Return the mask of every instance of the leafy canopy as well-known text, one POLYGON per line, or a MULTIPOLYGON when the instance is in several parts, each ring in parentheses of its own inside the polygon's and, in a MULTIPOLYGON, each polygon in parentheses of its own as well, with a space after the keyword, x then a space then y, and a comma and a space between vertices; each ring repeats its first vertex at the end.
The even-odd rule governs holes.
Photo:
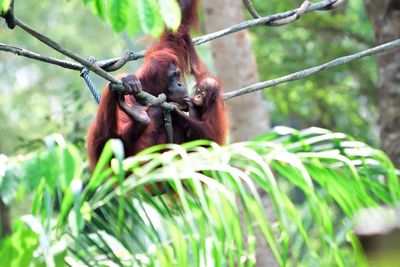
POLYGON ((96 14, 103 20, 109 22, 115 31, 120 32, 125 30, 132 36, 136 35, 141 29, 145 34, 149 34, 157 38, 163 31, 165 26, 170 29, 175 31, 179 27, 181 19, 180 7, 176 0, 83 0, 85 5, 90 5, 95 14, 96 14))

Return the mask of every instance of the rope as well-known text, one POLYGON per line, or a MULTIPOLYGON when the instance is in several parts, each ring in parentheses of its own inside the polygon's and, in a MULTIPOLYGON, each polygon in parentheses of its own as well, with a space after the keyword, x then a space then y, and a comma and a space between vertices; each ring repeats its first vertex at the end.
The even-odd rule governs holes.
POLYGON ((99 93, 95 88, 89 77, 89 72, 87 68, 83 68, 80 75, 85 81, 97 104, 101 103, 100 102, 101 97, 99 93))

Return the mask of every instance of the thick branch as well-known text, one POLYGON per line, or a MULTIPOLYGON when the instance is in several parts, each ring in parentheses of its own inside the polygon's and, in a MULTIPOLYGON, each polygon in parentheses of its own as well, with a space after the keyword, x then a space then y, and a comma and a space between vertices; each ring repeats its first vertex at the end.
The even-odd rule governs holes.
POLYGON ((227 100, 231 98, 246 94, 278 85, 284 83, 301 79, 310 76, 315 73, 338 66, 369 56, 385 52, 392 49, 400 47, 400 39, 383 44, 367 50, 354 54, 338 58, 321 65, 310 68, 293 73, 276 79, 260 82, 243 88, 238 90, 226 93, 223 96, 224 100, 227 100))

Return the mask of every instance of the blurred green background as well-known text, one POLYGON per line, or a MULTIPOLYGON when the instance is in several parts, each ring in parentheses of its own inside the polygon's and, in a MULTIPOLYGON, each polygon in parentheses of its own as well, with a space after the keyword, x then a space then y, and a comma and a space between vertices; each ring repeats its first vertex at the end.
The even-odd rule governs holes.
MULTIPOLYGON (((96 111, 96 104, 78 72, 1 52, 0 57, 0 81, 2 85, 0 91, 0 153, 13 155, 26 152, 36 147, 43 137, 56 132, 61 133, 65 138, 83 149, 86 131, 96 111)), ((377 110, 377 67, 375 58, 367 58, 313 76, 309 78, 265 90, 265 94, 269 109, 272 125, 285 125, 301 129, 311 126, 318 126, 349 134, 374 146, 378 145, 377 110)), ((347 8, 332 12, 318 12, 302 17, 299 21, 283 27, 270 27, 258 26, 250 29, 261 80, 276 78, 292 72, 323 63, 329 60, 365 49, 373 45, 373 35, 361 0, 348 1, 347 8)), ((124 33, 116 33, 79 0, 63 1, 64 0, 44 1, 25 0, 23 4, 19 3, 16 8, 17 16, 73 51, 85 57, 93 56, 98 60, 119 56, 125 48, 136 51, 144 48, 151 40, 140 34, 133 38, 124 33)), ((1 42, 21 47, 46 55, 66 59, 19 29, 8 30, 3 23, 1 33, 1 42)), ((268 1, 255 0, 254 4, 261 15, 265 15, 289 10, 298 5, 298 1, 284 0, 274 0, 268 1)), ((205 44, 198 47, 203 58, 211 65, 211 57, 205 44)), ((118 72, 135 72, 140 61, 132 62, 118 72)), ((98 90, 102 90, 106 82, 93 74, 91 77, 98 90)))

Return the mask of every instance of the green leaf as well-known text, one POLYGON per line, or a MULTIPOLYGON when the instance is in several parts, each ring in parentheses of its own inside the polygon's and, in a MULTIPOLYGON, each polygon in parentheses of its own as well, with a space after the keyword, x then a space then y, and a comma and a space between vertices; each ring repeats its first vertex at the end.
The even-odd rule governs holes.
POLYGON ((11 3, 11 0, 0 0, 1 1, 0 4, 2 1, 2 5, 1 6, 3 11, 8 11, 8 9, 11 3))
POLYGON ((159 5, 160 7, 160 11, 163 19, 167 27, 175 31, 177 30, 180 25, 181 21, 181 12, 180 7, 176 0, 158 0, 159 5))
POLYGON ((3 240, 2 240, 0 248, 0 266, 16 266, 20 267, 29 266, 33 258, 33 254, 39 244, 39 234, 35 232, 29 227, 21 220, 19 220, 14 223, 14 228, 13 226, 14 233, 10 236, 3 240))
POLYGON ((159 7, 156 1, 157 0, 138 0, 138 11, 141 27, 144 33, 152 35, 154 37, 158 37, 163 31, 164 27, 159 10, 158 12, 159 7))
POLYGON ((94 0, 94 4, 95 10, 98 16, 103 20, 105 20, 106 16, 106 11, 105 13, 106 5, 105 0, 94 0))
POLYGON ((108 175, 101 175, 105 173, 105 169, 109 163, 114 153, 116 154, 117 158, 122 159, 124 156, 123 145, 121 141, 116 139, 110 139, 105 145, 102 152, 100 157, 97 163, 91 179, 89 183, 86 187, 88 190, 92 190, 98 186, 106 179, 108 175))
POLYGON ((129 0, 128 17, 126 28, 129 35, 133 37, 134 36, 139 32, 140 32, 140 22, 137 7, 137 1, 135 0, 131 0, 130 2, 129 0))
POLYGON ((116 32, 121 32, 125 27, 127 23, 128 19, 128 12, 129 4, 128 0, 111 0, 109 3, 109 16, 111 24, 113 28, 116 32))

